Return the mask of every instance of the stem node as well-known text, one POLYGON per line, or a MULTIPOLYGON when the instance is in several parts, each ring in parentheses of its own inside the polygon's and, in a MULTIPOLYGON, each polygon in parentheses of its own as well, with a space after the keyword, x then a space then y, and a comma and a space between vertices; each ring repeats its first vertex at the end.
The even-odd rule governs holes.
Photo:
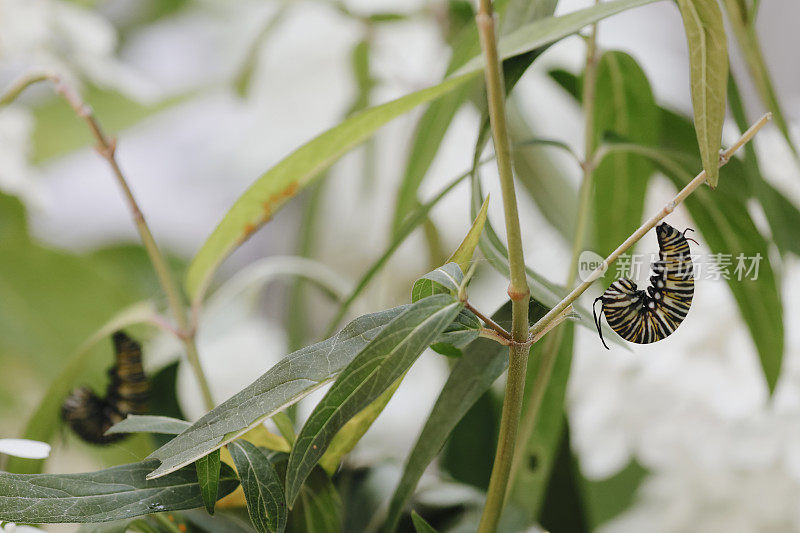
POLYGON ((527 299, 530 297, 530 290, 526 285, 525 290, 520 291, 516 289, 513 285, 509 285, 508 290, 507 288, 507 293, 512 302, 515 301, 519 301, 527 299))

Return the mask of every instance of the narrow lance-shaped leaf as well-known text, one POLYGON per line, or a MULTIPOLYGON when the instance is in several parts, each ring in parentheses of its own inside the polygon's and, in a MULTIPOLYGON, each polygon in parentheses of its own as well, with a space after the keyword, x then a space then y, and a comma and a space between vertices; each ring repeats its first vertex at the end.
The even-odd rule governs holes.
POLYGON ((723 0, 722 3, 727 13, 729 22, 746 63, 752 80, 765 107, 773 113, 774 119, 795 157, 800 159, 800 153, 791 138, 790 132, 762 52, 755 23, 755 9, 752 9, 752 13, 747 14, 747 7, 741 2, 737 0, 723 0))
POLYGON ((683 20, 689 51, 691 90, 696 134, 707 181, 712 188, 717 186, 719 175, 719 154, 722 130, 726 109, 726 97, 728 73, 728 61, 727 42, 721 12, 716 0, 677 0, 683 20))
MULTIPOLYGON (((769 224, 773 239, 781 253, 791 253, 800 257, 800 241, 795 233, 800 225, 800 210, 779 191, 764 178, 753 143, 747 143, 744 148, 745 152, 742 171, 746 174, 749 188, 738 191, 756 197, 760 203, 769 224)), ((735 80, 732 75, 729 79, 728 100, 731 110, 740 132, 744 132, 749 126, 735 80)))
POLYGON ((412 512, 412 522, 417 533, 437 533, 437 531, 426 521, 418 514, 416 512, 412 512))
MULTIPOLYGON (((333 337, 294 352, 275 365, 253 383, 205 415, 188 429, 151 454, 151 458, 159 459, 162 463, 160 467, 150 474, 148 478, 156 478, 189 464, 242 435, 276 413, 298 401, 337 376, 342 369, 392 320, 407 310, 410 305, 404 305, 367 315, 355 319, 333 337)), ((459 324, 454 325, 455 330, 466 329, 470 323, 458 316, 459 324)), ((441 335, 441 342, 455 342, 447 331, 441 335)), ((274 439, 286 442, 273 434, 274 439)))
POLYGON ((165 416, 143 415, 128 415, 128 417, 111 427, 106 433, 106 435, 115 434, 144 432, 148 433, 167 434, 178 435, 190 427, 191 423, 187 421, 165 416))
MULTIPOLYGON (((381 126, 419 105, 447 94, 476 78, 483 68, 483 57, 478 55, 441 84, 412 93, 385 104, 370 108, 349 118, 300 147, 260 177, 239 198, 229 210, 195 256, 188 270, 185 284, 189 297, 196 298, 205 291, 215 270, 227 256, 256 230, 265 223, 288 201, 343 155, 375 133, 381 126)), ((502 59, 507 59, 541 47, 577 32, 585 26, 631 8, 651 3, 656 0, 617 0, 557 17, 551 17, 521 27, 500 42, 502 59)))
POLYGON ((460 268, 462 272, 467 272, 475 250, 478 244, 487 217, 490 194, 485 199, 467 234, 459 246, 446 262, 449 263, 456 263, 460 268))
POLYGON ((220 456, 220 449, 215 451, 197 460, 195 464, 199 484, 204 505, 208 513, 213 515, 218 497, 218 491, 221 461, 220 456))
POLYGON ((463 272, 455 262, 450 262, 426 274, 414 282, 412 289, 412 302, 416 302, 422 299, 435 294, 456 294, 463 279, 463 272))
POLYGON ((325 451, 336 432, 353 416, 372 402, 410 367, 420 355, 455 318, 463 305, 450 294, 436 294, 415 303, 383 329, 349 364, 311 414, 298 436, 287 466, 286 487, 287 502, 292 506, 304 481, 325 451))
MULTIPOLYGON (((782 304, 776 278, 770 263, 767 242, 759 232, 747 211, 747 205, 730 189, 747 186, 745 182, 732 173, 722 171, 732 182, 714 193, 708 190, 699 190, 685 201, 692 217, 696 222, 712 253, 729 254, 732 260, 730 274, 727 281, 756 346, 769 391, 774 392, 780 373, 784 347, 784 334, 782 304)), ((667 173, 677 188, 685 186, 690 175, 667 173)))
POLYGON ((280 479, 269 457, 261 450, 247 441, 239 439, 229 443, 228 448, 235 464, 245 495, 249 515, 252 523, 259 533, 281 533, 285 530, 287 519, 287 509, 280 479))
MULTIPOLYGON (((652 145, 658 141, 659 113, 647 77, 633 57, 622 52, 610 51, 603 54, 599 62, 597 73, 595 105, 593 110, 595 146, 609 133, 646 145, 652 145)), ((594 184, 594 209, 595 223, 594 250, 605 258, 640 225, 644 209, 644 202, 649 178, 653 171, 653 164, 646 158, 636 155, 619 153, 605 158, 592 173, 594 184)))
POLYGON ((329 474, 334 475, 343 457, 350 452, 364 435, 384 409, 403 380, 404 375, 399 378, 377 398, 364 409, 347 422, 331 441, 325 453, 319 461, 319 465, 329 474))
POLYGON ((320 468, 316 468, 309 477, 303 487, 293 509, 288 518, 287 531, 291 533, 342 533, 342 502, 337 491, 328 474, 320 468))
MULTIPOLYGON (((157 465, 154 460, 114 467, 96 472, 76 474, 11 474, 0 472, 0 520, 27 523, 81 523, 102 522, 133 517, 156 512, 189 509, 204 505, 194 467, 183 469, 157 480, 146 480, 145 475, 157 465)), ((239 485, 235 475, 229 467, 223 465, 219 485, 219 494, 224 497, 239 485)))
POLYGON ((409 111, 418 105, 436 98, 459 86, 475 74, 450 79, 438 85, 413 93, 379 106, 360 112, 305 144, 265 173, 248 188, 233 205, 194 258, 187 273, 186 289, 191 298, 195 298, 204 292, 214 271, 224 258, 277 212, 286 202, 344 154, 368 138, 379 128, 391 120, 409 111))
MULTIPOLYGON (((556 17, 548 17, 524 25, 500 39, 498 52, 502 60, 517 56, 569 36, 586 26, 635 7, 641 6, 651 3, 656 0, 618 0, 604 3, 591 7, 579 10, 556 17)), ((457 76, 475 70, 482 71, 484 64, 484 58, 481 54, 467 62, 453 74, 457 76)))
POLYGON ((154 452, 150 457, 161 460, 161 466, 149 475, 154 478, 168 473, 190 463, 233 440, 275 413, 292 404, 332 379, 393 319, 406 310, 409 306, 402 306, 363 316, 352 321, 335 336, 292 353, 274 366, 253 383, 205 415, 190 428, 154 452))

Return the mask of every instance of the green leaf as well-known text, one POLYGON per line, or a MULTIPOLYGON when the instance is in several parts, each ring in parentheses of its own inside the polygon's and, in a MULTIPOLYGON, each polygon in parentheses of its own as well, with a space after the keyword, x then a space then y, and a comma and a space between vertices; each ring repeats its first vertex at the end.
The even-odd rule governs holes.
MULTIPOLYGON (((579 467, 570 447, 569 430, 566 423, 562 423, 564 430, 559 432, 557 441, 554 447, 555 463, 552 474, 547 482, 547 492, 539 522, 543 528, 549 531, 567 531, 577 533, 586 533, 590 532, 586 506, 580 485, 581 480, 579 467)), ((563 421, 564 415, 559 413, 563 421)))
MULTIPOLYGON (((189 509, 203 505, 194 467, 186 468, 157 480, 146 481, 145 474, 157 466, 153 460, 114 467, 96 472, 76 474, 12 474, 0 472, 0 505, 3 520, 26 523, 84 523, 101 522, 133 517, 156 512, 189 509)), ((221 497, 227 495, 239 485, 232 469, 223 465, 219 488, 221 497)))
POLYGON ((283 492, 280 479, 268 456, 261 449, 242 439, 229 442, 228 447, 239 475, 242 487, 244 491, 249 515, 252 523, 259 533, 281 533, 285 530, 287 518, 286 503, 283 492))
POLYGON ((232 441, 274 414, 299 400, 331 380, 392 320, 407 310, 409 306, 402 306, 363 316, 354 320, 333 337, 301 349, 287 356, 250 385, 205 415, 190 428, 151 454, 151 458, 159 459, 163 464, 149 475, 153 478, 166 474, 190 463, 232 441))
POLYGON ((772 112, 775 122, 796 158, 800 158, 797 147, 792 141, 790 132, 761 49, 754 18, 749 15, 745 6, 739 0, 723 0, 722 3, 727 13, 727 17, 747 66, 751 79, 757 90, 764 106, 772 112))
POLYGON ((221 462, 220 455, 220 449, 215 451, 199 459, 195 462, 198 481, 201 491, 203 502, 207 511, 210 515, 214 515, 215 506, 218 496, 218 492, 220 473, 220 466, 221 462))
MULTIPOLYGON (((753 143, 748 143, 744 146, 743 171, 746 175, 750 190, 740 192, 747 192, 749 196, 755 196, 761 204, 769 224, 774 242, 782 253, 792 253, 800 257, 800 240, 796 236, 796 228, 800 227, 800 210, 780 192, 771 185, 762 175, 756 152, 753 143)), ((728 90, 728 101, 737 126, 742 134, 748 127, 748 123, 735 80, 730 76, 728 90)))
POLYGON ((368 107, 372 90, 376 83, 371 73, 370 65, 371 59, 370 41, 365 39, 356 43, 351 52, 351 67, 354 80, 356 83, 357 93, 354 101, 345 116, 349 116, 368 107))
POLYGON ((437 531, 431 526, 418 514, 413 510, 411 516, 416 533, 437 533, 437 531))
MULTIPOLYGON (((386 519, 384 530, 390 533, 396 529, 402 512, 423 473, 445 444, 449 436, 457 424, 471 407, 506 369, 508 349, 489 339, 481 338, 469 345, 455 365, 406 461, 402 476, 392 497, 386 519)), ((491 317, 502 325, 509 325, 511 318, 511 304, 507 303, 491 317)), ((548 309, 532 299, 529 315, 532 323, 543 316, 548 309)))
POLYGON ((327 474, 320 468, 315 468, 303 486, 297 501, 289 517, 286 530, 291 533, 339 533, 343 532, 342 521, 342 503, 336 488, 327 474))
POLYGON ((419 356, 453 320, 464 305, 449 294, 436 294, 415 303, 386 326, 353 360, 341 374, 326 395, 317 405, 299 434, 291 453, 287 469, 286 492, 289 505, 293 504, 304 481, 325 451, 337 431, 353 416, 366 407, 379 396, 414 363, 419 356))
MULTIPOLYGON (((597 69, 596 92, 594 110, 594 127, 595 147, 608 133, 645 145, 655 144, 659 138, 659 113, 647 77, 633 57, 623 52, 609 51, 601 56, 597 69)), ((630 154, 618 153, 604 159, 593 172, 594 188, 593 196, 595 222, 594 249, 603 257, 608 255, 640 225, 644 209, 644 204, 649 178, 653 171, 653 165, 647 158, 630 154)))
POLYGON ((177 435, 190 427, 191 423, 187 421, 165 416, 143 415, 128 415, 127 418, 111 427, 106 433, 107 435, 114 434, 144 432, 148 433, 169 434, 177 435))
POLYGON ((364 409, 348 421, 337 433, 330 443, 327 449, 319 461, 319 465, 331 476, 335 473, 343 457, 351 451, 371 426, 384 409, 401 383, 405 374, 399 378, 377 398, 364 409))
MULTIPOLYGON (((502 59, 508 59, 560 40, 575 33, 584 27, 624 11, 651 3, 657 0, 617 0, 578 10, 556 17, 548 17, 523 25, 511 33, 501 38, 499 45, 499 54, 502 59)), ((478 55, 467 62, 452 75, 456 76, 484 68, 484 59, 482 55, 478 55)))
POLYGON ((487 218, 489 201, 490 196, 488 194, 467 234, 459 246, 445 263, 456 263, 463 272, 467 272, 482 231, 487 218))
POLYGON ((489 484, 497 442, 500 416, 500 402, 492 390, 487 390, 470 408, 453 428, 439 456, 438 464, 440 469, 455 481, 471 485, 485 492, 489 484))
POLYGON ((76 531, 79 533, 126 533, 130 532, 149 533, 159 533, 159 530, 150 524, 147 519, 127 519, 123 520, 117 520, 109 522, 97 524, 84 524, 76 531))
POLYGON ((243 193, 230 209, 194 258, 187 272, 186 289, 191 298, 196 298, 204 292, 215 270, 228 254, 242 243, 259 227, 268 221, 285 203, 313 181, 319 174, 350 150, 371 136, 381 126, 421 104, 448 93, 476 74, 471 74, 449 79, 441 84, 415 92, 382 105, 367 109, 351 117, 305 144, 262 175, 243 193))
POLYGON ((689 53, 691 89, 696 134, 707 181, 712 188, 716 187, 719 179, 719 156, 722 130, 726 109, 726 97, 728 74, 728 62, 727 41, 721 12, 716 0, 676 0, 680 9, 687 38, 689 53))
MULTIPOLYGON (((150 457, 162 461, 161 466, 150 474, 150 478, 156 478, 194 462, 201 457, 223 446, 288 406, 293 404, 331 380, 392 320, 408 310, 409 304, 356 318, 337 334, 330 338, 292 353, 287 356, 250 385, 205 415, 187 430, 152 453, 150 457)), ((441 339, 453 341, 445 334, 441 339)))
POLYGON ((431 348, 441 354, 451 357, 460 357, 462 349, 478 338, 480 331, 481 323, 475 315, 470 311, 466 309, 462 309, 454 320, 439 336, 436 343, 432 344, 431 348))
POLYGON ((290 446, 293 444, 296 436, 295 432, 294 423, 291 417, 284 412, 278 412, 271 418, 277 427, 281 435, 290 446))
POLYGON ((601 480, 591 480, 583 478, 582 482, 584 498, 587 512, 593 529, 614 518, 629 508, 635 501, 637 492, 642 482, 648 476, 648 471, 633 459, 626 467, 609 478, 601 480))
POLYGON ((218 513, 214 515, 210 515, 203 509, 194 509, 180 513, 192 525, 189 529, 192 533, 253 533, 253 528, 248 518, 242 513, 218 513))
POLYGON ((448 263, 426 274, 414 282, 412 289, 412 302, 416 302, 424 298, 437 294, 449 294, 455 296, 463 279, 463 272, 455 262, 448 262, 448 263))
MULTIPOLYGON (((419 105, 443 96, 460 87, 468 81, 476 78, 483 68, 483 58, 479 55, 465 65, 454 75, 438 85, 415 92, 381 105, 369 108, 351 117, 303 145, 264 174, 243 193, 230 209, 194 258, 187 272, 186 283, 187 293, 194 299, 203 295, 215 270, 227 256, 257 229, 266 222, 288 201, 343 155, 375 133, 381 126, 419 105)), ((617 0, 557 17, 553 17, 523 26, 501 41, 500 46, 502 58, 507 59, 535 49, 577 32, 585 26, 625 10, 650 3, 656 0, 617 0)))

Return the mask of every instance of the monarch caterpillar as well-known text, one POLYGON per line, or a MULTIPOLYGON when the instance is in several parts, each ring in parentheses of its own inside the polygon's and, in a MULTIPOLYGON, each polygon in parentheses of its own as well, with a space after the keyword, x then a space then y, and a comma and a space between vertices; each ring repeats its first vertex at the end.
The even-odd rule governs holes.
POLYGON ((143 370, 141 345, 122 331, 117 331, 112 338, 116 355, 115 365, 108 371, 110 378, 105 397, 100 397, 88 387, 78 387, 64 400, 61 410, 62 419, 68 424, 77 435, 87 442, 97 444, 108 444, 119 440, 125 436, 121 434, 104 435, 107 430, 130 414, 141 414, 146 412, 149 395, 149 384, 143 370))
POLYGON ((659 260, 653 264, 653 275, 646 290, 637 290, 637 284, 626 278, 621 278, 612 283, 604 293, 595 300, 593 308, 595 323, 603 345, 608 348, 603 338, 600 323, 600 317, 595 313, 597 301, 602 302, 601 315, 605 314, 609 326, 625 340, 640 344, 646 344, 661 340, 673 333, 685 318, 691 305, 694 289, 694 274, 688 241, 685 233, 688 229, 682 233, 666 223, 660 223, 656 229, 659 246, 659 260))

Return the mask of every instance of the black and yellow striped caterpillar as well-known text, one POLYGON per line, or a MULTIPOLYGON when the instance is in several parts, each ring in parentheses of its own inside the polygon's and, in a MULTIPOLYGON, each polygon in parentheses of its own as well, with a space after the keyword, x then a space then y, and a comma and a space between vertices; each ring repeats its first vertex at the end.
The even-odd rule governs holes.
POLYGON ((107 388, 105 397, 100 397, 88 387, 78 387, 64 400, 61 410, 62 418, 80 438, 87 442, 95 444, 108 444, 119 440, 125 436, 121 434, 104 435, 109 428, 122 420, 129 414, 142 414, 146 412, 149 398, 150 386, 143 369, 141 345, 122 331, 117 331, 112 337, 116 355, 115 365, 109 370, 110 382, 107 388))
POLYGON ((691 305, 694 289, 694 271, 689 249, 688 238, 683 233, 665 223, 660 223, 656 229, 659 246, 659 260, 653 264, 653 275, 646 290, 637 290, 637 284, 626 278, 621 278, 611 284, 603 294, 595 300, 593 308, 594 319, 603 345, 608 348, 603 338, 600 323, 600 317, 594 312, 598 301, 602 303, 601 314, 605 314, 609 326, 624 339, 634 343, 645 344, 661 340, 673 333, 685 318, 691 305))

